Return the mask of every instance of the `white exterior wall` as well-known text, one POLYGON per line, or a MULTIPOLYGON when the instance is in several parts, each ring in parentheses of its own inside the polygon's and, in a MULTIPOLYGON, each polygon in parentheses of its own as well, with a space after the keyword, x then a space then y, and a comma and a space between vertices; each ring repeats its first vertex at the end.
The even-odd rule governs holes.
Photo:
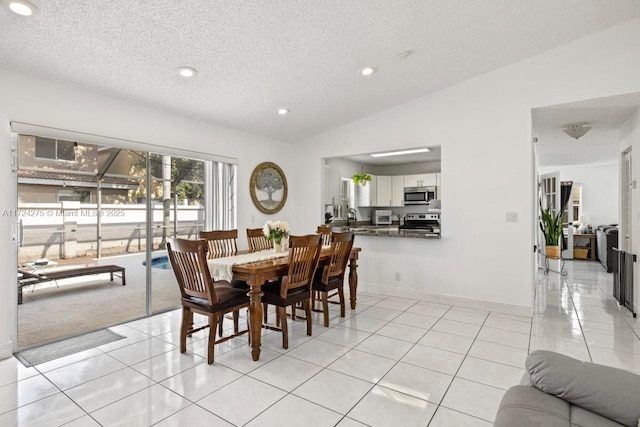
POLYGON ((296 146, 299 172, 308 171, 307 191, 297 197, 298 215, 308 228, 319 222, 321 158, 425 145, 442 145, 442 180, 446 185, 446 194, 442 201, 442 240, 356 238, 357 245, 363 247, 359 273, 362 288, 402 295, 438 294, 500 303, 524 310, 531 309, 534 271, 533 240, 535 226, 534 163, 532 146, 531 108, 640 91, 640 20, 636 20, 462 83, 384 112, 357 121, 309 139, 296 146), (506 223, 506 212, 518 213, 518 223, 506 223), (395 281, 395 273, 400 273, 401 281, 395 281))

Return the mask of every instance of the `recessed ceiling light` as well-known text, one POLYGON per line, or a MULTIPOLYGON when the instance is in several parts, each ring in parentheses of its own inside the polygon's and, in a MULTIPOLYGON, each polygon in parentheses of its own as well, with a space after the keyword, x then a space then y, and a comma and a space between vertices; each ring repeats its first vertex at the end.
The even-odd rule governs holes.
POLYGON ((362 68, 359 73, 363 76, 369 76, 376 72, 376 67, 372 66, 369 66, 362 68))
POLYGON ((291 109, 285 108, 280 108, 277 110, 277 114, 280 115, 285 115, 289 114, 290 110, 291 109))
POLYGON ((2 4, 12 12, 21 16, 28 17, 34 16, 38 12, 38 8, 32 3, 27 0, 3 0, 2 4))
POLYGON ((421 148, 419 149, 414 149, 397 151, 378 153, 370 154, 370 156, 375 157, 380 157, 410 154, 426 152, 432 151, 428 148, 421 148))
POLYGON ((196 76, 197 75, 197 71, 196 69, 191 67, 183 66, 184 67, 180 67, 177 69, 177 73, 182 77, 187 78, 191 78, 196 76))
POLYGON ((399 60, 403 60, 407 58, 413 54, 415 52, 412 50, 408 50, 401 52, 396 55, 396 59, 399 60))

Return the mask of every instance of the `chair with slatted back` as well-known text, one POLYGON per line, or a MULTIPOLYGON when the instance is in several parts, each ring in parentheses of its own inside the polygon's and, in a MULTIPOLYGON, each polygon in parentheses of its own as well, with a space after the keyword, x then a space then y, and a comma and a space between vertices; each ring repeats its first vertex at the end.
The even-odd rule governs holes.
POLYGON ((210 326, 207 355, 207 360, 210 365, 214 362, 214 345, 228 340, 248 332, 248 330, 238 331, 239 310, 249 306, 249 298, 244 290, 235 288, 227 281, 213 281, 207 263, 207 244, 205 240, 168 239, 166 246, 170 261, 181 292, 182 314, 182 320, 180 334, 180 353, 186 352, 186 337, 210 326), (226 313, 233 313, 234 323, 234 333, 217 341, 215 331, 218 322, 226 313), (208 316, 208 326, 193 329, 193 312, 208 316))
POLYGON ((327 246, 331 244, 331 237, 332 227, 333 226, 330 225, 326 226, 318 226, 317 229, 317 233, 322 235, 322 238, 323 246, 327 246))
POLYGON ((291 306, 301 302, 305 311, 307 335, 312 335, 311 300, 311 286, 317 266, 322 245, 321 236, 317 234, 303 236, 289 236, 289 252, 288 259, 289 267, 286 275, 279 281, 265 284, 262 288, 264 292, 262 299, 264 304, 271 304, 276 307, 277 317, 280 321, 280 327, 268 325, 264 325, 265 328, 282 332, 284 349, 288 349, 288 330, 286 312, 286 307, 291 306))
POLYGON ((237 247, 238 229, 232 230, 201 231, 199 234, 200 238, 206 240, 208 245, 208 254, 207 252, 208 259, 218 258, 231 256, 237 254, 237 247))
MULTIPOLYGON (((199 233, 200 238, 207 240, 208 250, 207 255, 208 259, 218 258, 232 256, 237 254, 237 242, 238 232, 237 228, 232 230, 225 230, 203 231, 199 233)), ((244 281, 232 279, 231 284, 233 287, 242 289, 248 293, 249 285, 244 281)), ((220 321, 218 327, 219 336, 223 336, 223 321, 220 321)))
POLYGON ((273 240, 267 240, 261 227, 256 229, 247 229, 247 237, 249 249, 249 252, 254 252, 271 249, 273 248, 273 240))
MULTIPOLYGON (((331 234, 331 256, 328 261, 324 266, 319 266, 314 278, 312 288, 314 295, 319 295, 322 303, 322 311, 324 315, 324 326, 329 327, 329 315, 328 304, 331 297, 338 295, 340 302, 334 302, 340 305, 340 316, 345 318, 345 302, 343 285, 345 273, 354 241, 354 234, 350 232, 334 233, 331 234), (330 295, 329 293, 334 290, 338 291, 330 295)), ((315 298, 313 304, 315 307, 315 298)))

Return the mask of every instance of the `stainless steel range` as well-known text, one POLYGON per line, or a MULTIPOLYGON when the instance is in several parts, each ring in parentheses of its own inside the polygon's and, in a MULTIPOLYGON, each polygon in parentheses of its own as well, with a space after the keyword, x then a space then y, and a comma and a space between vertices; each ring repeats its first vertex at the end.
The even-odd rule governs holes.
POLYGON ((404 224, 399 226, 399 230, 410 232, 423 232, 427 233, 440 234, 440 213, 409 213, 404 218, 404 224))

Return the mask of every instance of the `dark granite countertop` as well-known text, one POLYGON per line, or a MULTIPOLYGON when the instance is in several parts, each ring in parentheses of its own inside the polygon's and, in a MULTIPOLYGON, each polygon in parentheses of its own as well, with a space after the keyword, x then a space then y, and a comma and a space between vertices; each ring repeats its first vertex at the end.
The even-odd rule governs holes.
MULTIPOLYGON (((358 236, 385 237, 405 238, 422 239, 440 239, 441 235, 414 230, 398 230, 398 225, 385 226, 363 225, 359 224, 348 228, 351 231, 358 236)), ((337 231, 341 229, 346 230, 348 227, 333 227, 337 231)))

